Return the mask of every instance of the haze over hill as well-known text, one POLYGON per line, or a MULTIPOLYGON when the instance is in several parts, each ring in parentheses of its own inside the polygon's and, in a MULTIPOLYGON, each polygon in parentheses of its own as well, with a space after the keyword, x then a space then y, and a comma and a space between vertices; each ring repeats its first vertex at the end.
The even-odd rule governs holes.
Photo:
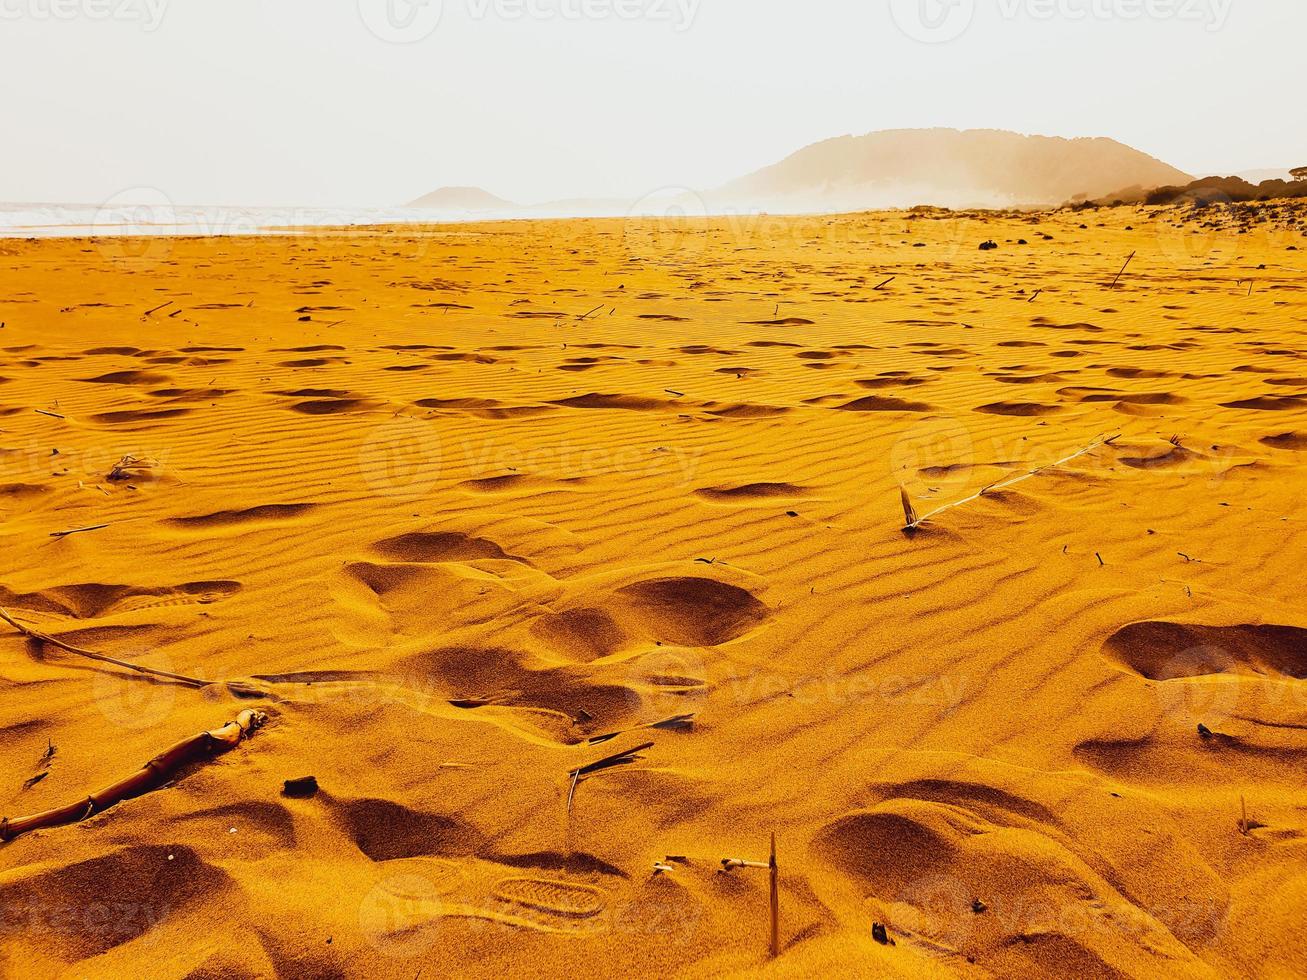
POLYGON ((1056 205, 1081 196, 1097 197, 1123 187, 1186 183, 1193 178, 1179 170, 1113 139, 1031 136, 996 130, 925 129, 882 131, 859 137, 843 136, 809 146, 774 165, 726 185, 713 197, 736 205, 790 211, 841 211, 926 204, 954 207, 991 207, 1056 205))
MULTIPOLYGON (((641 200, 635 210, 641 213, 659 212, 664 205, 687 213, 762 210, 786 213, 835 212, 920 205, 955 207, 1055 206, 1077 198, 1098 198, 1123 188, 1147 188, 1188 183, 1193 177, 1136 149, 1109 138, 1064 139, 993 130, 922 129, 882 131, 858 137, 843 136, 813 144, 772 165, 713 190, 653 194, 641 200)), ((413 202, 412 206, 450 211, 494 211, 503 215, 566 216, 624 215, 633 212, 630 199, 593 199, 550 202, 526 207, 516 206, 478 188, 443 188, 413 202)))
POLYGON ((412 201, 409 207, 461 211, 499 211, 516 209, 518 206, 481 188, 473 187, 443 187, 412 201))

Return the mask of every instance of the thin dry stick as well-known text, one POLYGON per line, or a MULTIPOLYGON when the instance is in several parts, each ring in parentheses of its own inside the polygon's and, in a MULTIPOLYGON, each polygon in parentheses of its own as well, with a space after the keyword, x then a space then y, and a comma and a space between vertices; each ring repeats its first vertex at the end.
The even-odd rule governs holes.
POLYGON ((567 812, 570 819, 575 791, 581 777, 590 775, 619 766, 627 765, 639 760, 639 753, 653 747, 655 743, 648 742, 632 748, 603 758, 594 762, 570 771, 568 774, 573 778, 567 804, 567 812))
POLYGON ((917 514, 906 489, 900 485, 901 501, 905 517, 905 528, 916 528, 921 522, 917 514))
POLYGON ((0 619, 24 635, 41 643, 50 645, 81 657, 109 664, 143 674, 163 678, 198 688, 210 687, 214 682, 172 673, 122 661, 105 655, 77 647, 17 622, 5 609, 0 608, 0 619))
POLYGON ((873 291, 877 291, 884 287, 898 277, 896 276, 891 276, 873 288, 873 291))
POLYGON ((774 958, 778 956, 780 951, 779 930, 779 875, 776 850, 776 838, 774 830, 771 834, 771 844, 769 865, 770 887, 769 897, 770 903, 770 955, 774 958))
POLYGON ((1137 253, 1133 251, 1128 258, 1120 271, 1114 279, 1110 287, 1108 288, 1115 288, 1119 280, 1126 270, 1126 269, 1137 253))
POLYGON ((726 858, 721 861, 722 869, 727 872, 738 869, 750 869, 767 870, 769 874, 769 951, 772 958, 779 956, 779 873, 776 853, 775 832, 771 833, 771 847, 769 860, 765 862, 733 858, 726 858))
POLYGON ((0 819, 0 842, 7 842, 27 832, 79 822, 122 802, 159 788, 177 776, 185 767, 231 750, 267 722, 267 715, 248 709, 241 712, 236 719, 215 730, 204 732, 179 742, 147 763, 133 774, 72 804, 30 816, 0 819))
POLYGON ((975 501, 990 493, 1002 490, 1031 478, 1043 472, 1066 464, 1104 445, 1109 445, 1121 436, 1118 434, 1100 439, 1088 446, 1052 463, 1037 468, 1007 481, 987 486, 969 497, 940 507, 919 518, 915 517, 915 512, 905 490, 900 486, 901 493, 908 522, 903 530, 908 533, 914 531, 939 514, 975 501))
POLYGON ((685 731, 693 728, 695 714, 690 713, 675 716, 656 722, 637 726, 633 728, 592 737, 588 741, 588 745, 598 745, 612 740, 622 735, 641 730, 666 730, 685 731))
POLYGON ((51 532, 50 537, 62 538, 77 534, 108 528, 110 524, 101 524, 92 526, 81 527, 68 530, 51 532))

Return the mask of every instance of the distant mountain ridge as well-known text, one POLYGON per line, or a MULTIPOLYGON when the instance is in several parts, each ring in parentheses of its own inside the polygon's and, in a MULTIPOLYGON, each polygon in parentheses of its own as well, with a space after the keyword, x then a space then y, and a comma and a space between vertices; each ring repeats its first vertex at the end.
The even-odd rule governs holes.
POLYGON ((458 211, 496 211, 516 209, 518 206, 481 188, 473 187, 443 187, 410 202, 408 206, 413 208, 434 209, 458 211))
MULTIPOLYGON (((931 205, 955 208, 1045 207, 1101 198, 1122 188, 1146 189, 1189 184, 1193 176, 1113 139, 1031 136, 1000 130, 914 129, 877 131, 863 136, 842 136, 812 144, 771 165, 714 190, 669 196, 666 201, 687 213, 762 210, 784 213, 822 213, 931 205)), ((633 202, 613 199, 559 201, 529 206, 516 205, 477 187, 445 187, 415 200, 409 207, 505 217, 623 216, 632 213, 633 202)))
POLYGON ((997 130, 916 129, 879 131, 862 136, 837 137, 808 146, 776 164, 734 181, 712 194, 713 199, 742 206, 811 210, 850 210, 927 204, 950 207, 1009 207, 1058 205, 1074 199, 1099 197, 1121 187, 1188 183, 1192 176, 1123 143, 1107 138, 1067 138, 1025 135, 997 130))

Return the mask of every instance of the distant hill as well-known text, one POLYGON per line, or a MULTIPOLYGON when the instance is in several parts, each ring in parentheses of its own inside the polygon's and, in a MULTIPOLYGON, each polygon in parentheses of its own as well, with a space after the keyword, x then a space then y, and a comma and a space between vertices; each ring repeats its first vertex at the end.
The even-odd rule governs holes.
POLYGON ((408 206, 413 208, 434 209, 449 211, 497 211, 514 209, 516 205, 480 188, 472 187, 444 187, 430 193, 412 202, 408 206))
POLYGON ((834 211, 930 204, 951 207, 997 207, 1054 205, 1077 199, 1099 197, 1121 187, 1188 183, 1193 177, 1142 152, 1109 138, 1065 138, 1024 135, 998 130, 887 130, 857 137, 845 136, 814 144, 769 167, 731 183, 710 195, 712 206, 763 208, 777 210, 834 211))
POLYGON ((1149 205, 1162 205, 1186 202, 1204 204, 1212 204, 1259 201, 1307 197, 1307 181, 1291 181, 1272 179, 1253 184, 1237 176, 1215 177, 1205 178, 1182 185, 1171 185, 1154 188, 1144 195, 1142 202, 1149 205))
POLYGON ((1288 181, 1292 180, 1289 167, 1278 169, 1264 169, 1239 172, 1234 176, 1253 184, 1257 184, 1269 180, 1279 180, 1288 181))

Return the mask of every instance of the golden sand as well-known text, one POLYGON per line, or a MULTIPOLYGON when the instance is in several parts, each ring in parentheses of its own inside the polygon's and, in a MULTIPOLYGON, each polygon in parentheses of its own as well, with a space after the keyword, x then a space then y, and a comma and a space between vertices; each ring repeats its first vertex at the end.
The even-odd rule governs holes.
POLYGON ((236 748, 89 819, 0 844, 0 973, 6 976, 712 975, 768 968, 768 872, 720 867, 724 857, 763 863, 775 831, 780 865, 780 975, 1287 977, 1307 972, 1303 910, 1307 897, 1307 606, 1302 598, 1307 362, 1307 243, 1286 209, 1235 220, 1122 209, 1036 216, 880 215, 658 223, 583 221, 339 232, 277 238, 7 242, 0 249, 0 606, 28 627, 118 660, 216 683, 201 689, 94 662, 0 626, 0 816, 19 817, 82 800, 180 741, 257 708, 269 722, 236 748), (904 533, 900 487, 919 515, 1030 473, 904 533), (646 744, 634 759, 573 778, 573 770, 646 744), (319 792, 285 796, 283 781, 310 774, 319 792), (233 679, 270 696, 236 698, 233 679))

